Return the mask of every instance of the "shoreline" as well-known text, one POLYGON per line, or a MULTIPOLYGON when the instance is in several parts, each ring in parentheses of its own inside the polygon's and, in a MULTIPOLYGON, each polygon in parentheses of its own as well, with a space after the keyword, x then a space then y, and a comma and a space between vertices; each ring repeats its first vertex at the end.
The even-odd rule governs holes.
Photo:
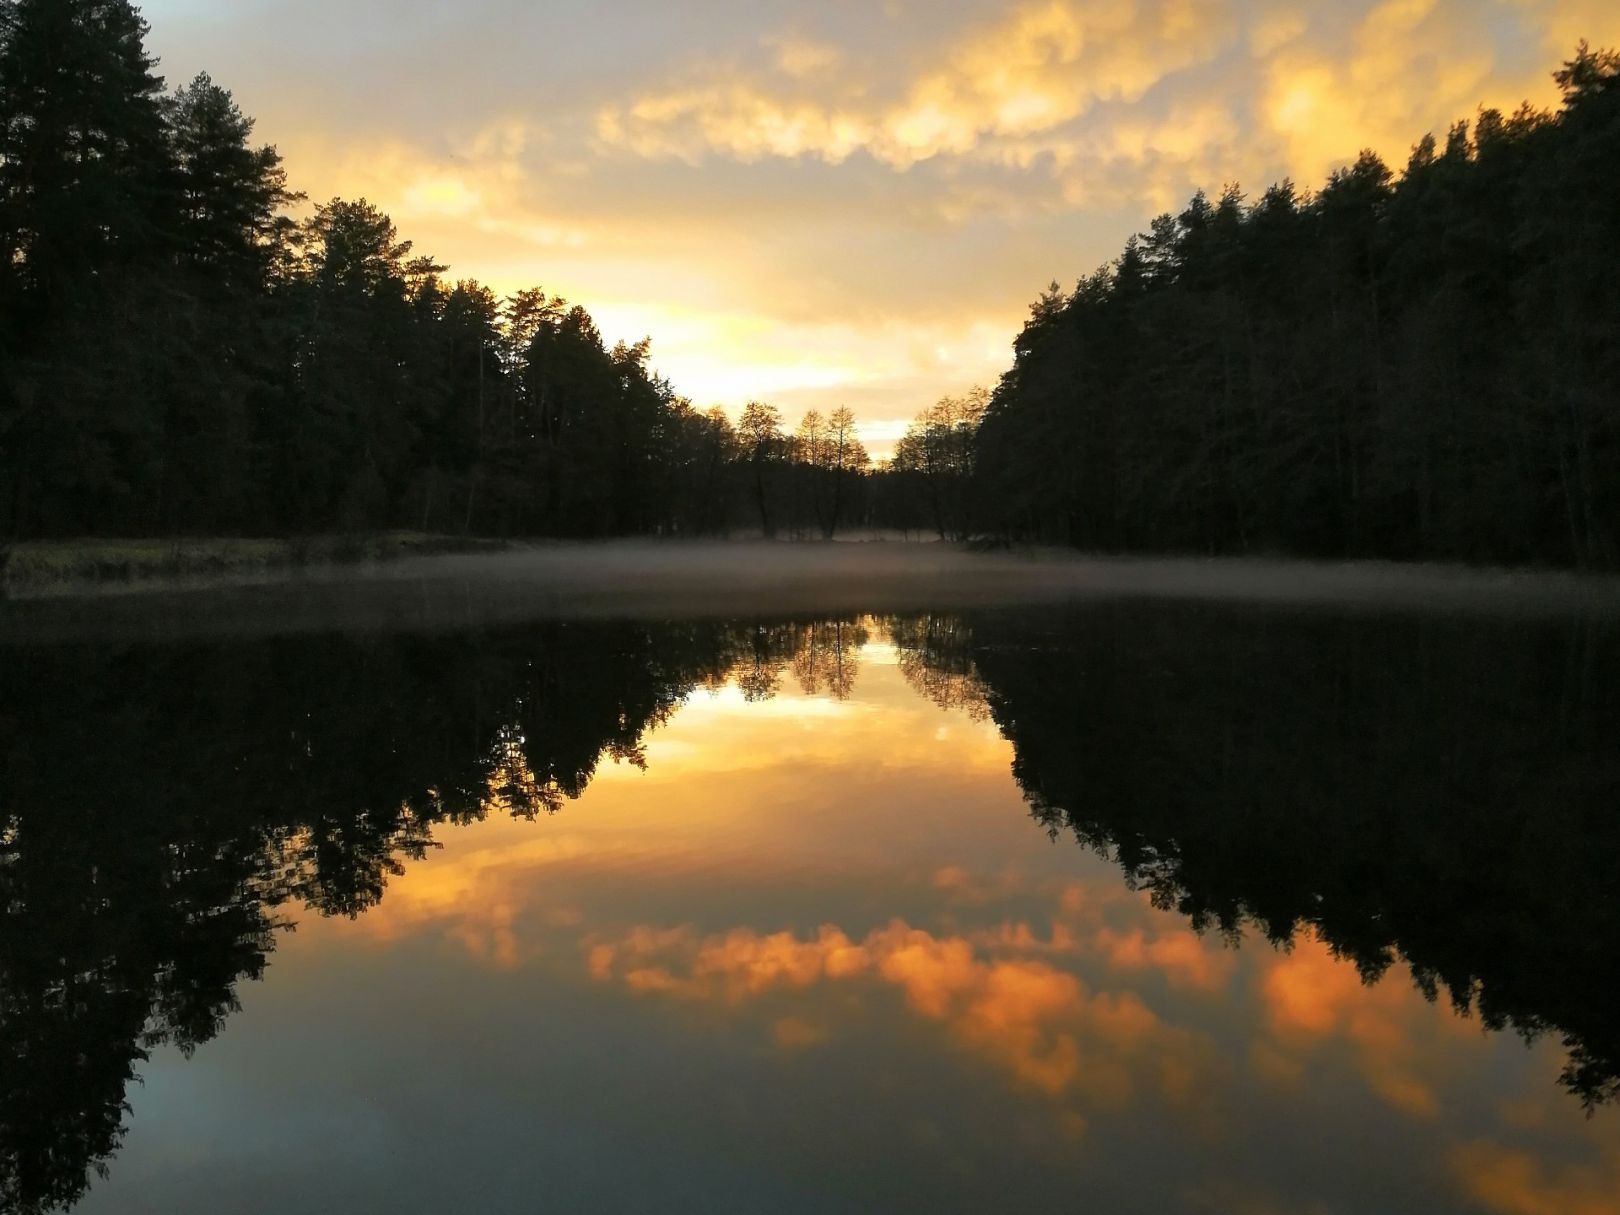
POLYGON ((505 541, 408 532, 387 532, 282 538, 226 537, 139 538, 89 538, 21 542, 0 551, 0 600, 19 601, 127 593, 164 592, 225 586, 237 587, 283 583, 325 570, 350 570, 415 558, 501 552, 516 546, 505 541))
POLYGON ((93 541, 47 547, 52 580, 32 582, 0 599, 0 646, 57 638, 157 638, 285 634, 338 629, 432 631, 517 625, 544 618, 701 619, 722 616, 883 614, 1171 602, 1281 613, 1407 614, 1504 619, 1560 618, 1620 622, 1620 577, 1384 562, 1337 563, 1235 558, 1118 558, 1047 549, 977 552, 949 543, 864 540, 798 543, 755 539, 513 542, 391 534, 307 542, 295 552, 283 541, 148 545, 146 558, 123 581, 92 582, 85 571, 107 573, 109 550, 121 575, 130 545, 93 541))

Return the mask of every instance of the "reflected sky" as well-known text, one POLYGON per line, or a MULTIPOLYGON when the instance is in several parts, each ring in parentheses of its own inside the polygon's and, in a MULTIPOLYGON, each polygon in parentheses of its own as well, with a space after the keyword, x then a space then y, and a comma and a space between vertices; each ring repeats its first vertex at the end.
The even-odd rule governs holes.
MULTIPOLYGON (((240 985, 241 1012, 190 1057, 163 1046, 141 1067, 124 1147, 79 1209, 89 1212, 514 1209, 985 1210, 1028 1204, 1213 1212, 1454 1211, 1588 1215, 1620 1210, 1620 1138, 1611 1108, 1590 1118, 1552 1083, 1565 1054, 1552 1037, 1530 1046, 1426 1000, 1401 962, 1372 985, 1307 930, 1289 948, 1192 932, 1187 917, 1129 889, 1115 864, 1040 829, 1012 772, 1016 754, 966 677, 918 667, 882 621, 802 628, 790 659, 735 667, 700 686, 554 815, 440 826, 435 847, 390 878, 382 901, 351 920, 291 908, 264 982, 240 985)), ((524 777, 496 767, 492 791, 524 777)))

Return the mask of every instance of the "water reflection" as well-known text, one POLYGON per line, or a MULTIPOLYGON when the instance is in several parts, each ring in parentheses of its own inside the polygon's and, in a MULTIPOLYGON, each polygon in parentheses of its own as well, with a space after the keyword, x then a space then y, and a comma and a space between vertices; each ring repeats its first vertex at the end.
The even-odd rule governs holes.
MULTIPOLYGON (((132 1079, 160 1048, 189 1053, 221 1032, 291 921, 307 911, 395 948, 447 919, 466 955, 499 974, 576 959, 551 981, 704 1021, 788 1059, 815 1055, 865 1021, 900 1016, 936 1035, 928 1040, 1047 1103, 1018 1133, 1063 1155, 1118 1134, 1122 1109, 1160 1109, 1211 1142, 1245 1085, 1300 1104, 1334 1058, 1402 1118, 1442 1119, 1477 1023, 1564 1042, 1563 1083, 1588 1106, 1615 1096, 1620 1052, 1603 982, 1620 960, 1620 914, 1607 884, 1619 857, 1616 638, 1598 626, 1263 615, 1215 607, 1092 607, 1034 612, 699 624, 553 623, 443 637, 329 637, 137 646, 66 645, 9 651, 0 720, 0 1207, 40 1211, 77 1200, 126 1136, 132 1079), (968 791, 1002 781, 1008 759, 1039 824, 1117 862, 1126 883, 1089 872, 1075 852, 984 868, 998 848, 1024 858, 1004 819, 972 819, 968 791), (608 796, 543 827, 523 823, 645 769, 668 773, 662 817, 643 808, 613 829, 608 796), (787 755, 781 721, 838 723, 823 748, 787 755), (892 669, 919 696, 902 719, 883 673, 892 669), (1288 951, 1230 950, 1251 925, 1288 951), (1413 988, 1476 1019, 1425 1016, 1413 988), (581 885, 591 864, 632 880, 581 885), (874 820, 872 806, 903 804, 907 813, 874 820)), ((1616 1169, 1554 1164, 1478 1137, 1460 1139, 1450 1161, 1478 1206, 1511 1212, 1559 1197, 1595 1210, 1616 1169)), ((1251 1200, 1203 1176, 1179 1205, 1234 1209, 1251 1200)), ((985 1094, 964 1079, 957 1117, 970 1123, 985 1094)), ((883 1101, 915 1122, 903 1078, 883 1101)), ((898 1045, 879 1070, 904 1072, 898 1045)))
POLYGON ((1017 751, 1015 774, 1041 822, 1111 856, 1157 906, 1179 910, 1199 930, 1232 933, 1249 921, 1280 945, 1308 926, 1370 984, 1401 958, 1429 999, 1441 994, 1491 1028, 1562 1035, 1572 1054, 1561 1080, 1589 1106, 1620 1093, 1620 1025, 1601 979, 1620 964, 1620 902, 1613 897, 1612 876, 1620 851, 1620 688, 1615 635, 1590 626, 1527 634, 1492 622, 1261 620, 1214 619, 1113 609, 1046 623, 983 621, 966 644, 996 721, 1017 751))

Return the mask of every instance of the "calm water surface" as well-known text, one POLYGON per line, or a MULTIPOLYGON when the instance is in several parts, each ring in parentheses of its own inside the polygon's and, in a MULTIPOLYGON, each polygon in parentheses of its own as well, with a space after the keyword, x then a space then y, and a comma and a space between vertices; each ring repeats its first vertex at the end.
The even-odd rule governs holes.
POLYGON ((1620 1211, 1620 1022, 1610 989, 1620 961, 1620 634, 1605 622, 1137 602, 878 617, 515 622, 280 635, 10 638, 0 696, 0 1208, 97 1212, 1006 1210, 1597 1213, 1620 1211))

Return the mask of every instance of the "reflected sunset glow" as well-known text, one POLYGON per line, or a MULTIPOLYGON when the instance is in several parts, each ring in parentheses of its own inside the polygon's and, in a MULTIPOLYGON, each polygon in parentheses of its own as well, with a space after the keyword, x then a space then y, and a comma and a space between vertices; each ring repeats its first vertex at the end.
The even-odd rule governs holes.
POLYGON ((7 772, 11 952, 14 1040, 68 1043, 83 1061, 65 1084, 51 1054, 11 1083, 84 1147, 49 1161, 66 1192, 107 1164, 80 1204, 93 1215, 141 1192, 184 1210, 209 1178, 179 1164, 192 1151, 263 1177, 252 1201, 284 1206, 306 1182, 279 1169, 289 1150, 316 1161, 343 1203, 439 1204, 470 1167, 510 1207, 543 1175, 567 1191, 647 1207, 665 1186, 742 1210, 794 1188, 806 1210, 1035 1204, 1082 1183, 1112 1210, 1151 1194, 1172 1210, 1306 1211, 1330 1194, 1353 1210, 1606 1215, 1617 1187, 1610 1018, 1592 983, 1612 936, 1589 890, 1609 879, 1600 833, 1591 856, 1526 852, 1511 765, 1535 753, 1585 816, 1608 790, 1607 680, 1568 681, 1567 646, 1604 655, 1612 634, 1588 625, 1129 601, 890 616, 685 621, 544 619, 455 632, 280 635, 146 648, 156 717, 85 699, 99 662, 128 663, 129 649, 46 648, 23 656, 27 686, 74 711, 36 719, 7 772), (121 833, 65 843, 81 790, 117 783, 121 833), (224 713, 208 692, 247 680, 259 695, 224 713), (121 925, 110 951, 87 950, 85 920, 121 925), (1342 689, 1332 704, 1292 694, 1293 681, 1342 689), (29 995, 72 982, 75 1005, 29 995), (622 1143, 652 1164, 615 1170, 622 1143))
MULTIPOLYGON (((905 679, 903 658, 878 621, 866 621, 843 698, 803 692, 788 664, 772 700, 745 689, 746 671, 692 696, 644 740, 645 766, 606 766, 586 794, 546 822, 492 820, 441 836, 443 846, 392 883, 383 902, 360 920, 304 922, 296 948, 337 967, 357 951, 451 950, 491 976, 525 973, 623 1005, 626 1017, 662 1019, 682 1043, 738 1041, 757 1051, 764 1084, 808 1057, 848 1077, 857 1102, 866 1084, 855 1061, 872 1050, 922 1055, 966 1081, 994 1075, 1014 1108, 1049 1119, 1051 1159, 1085 1160, 1124 1128, 1151 1122, 1195 1158, 1231 1148, 1229 1110, 1286 1120, 1309 1108, 1318 1117, 1376 1117, 1426 1145, 1437 1188, 1507 1215, 1557 1211, 1608 1212, 1620 1165, 1603 1132, 1545 1085, 1559 1051, 1548 1041, 1531 1052, 1426 999, 1400 963, 1372 984, 1309 931, 1282 951, 1249 934, 1241 946, 1189 930, 1183 917, 1121 887, 1111 865, 1059 851, 1019 824, 1019 799, 1005 777, 1013 755, 977 704, 942 708, 918 693, 940 691, 937 682, 905 679), (1507 1067, 1513 1086, 1482 1105, 1479 1075, 1507 1067)), ((1231 1191, 1218 1169, 1186 1179, 1189 1189, 1252 1210, 1290 1209, 1285 1196, 1231 1191)))

